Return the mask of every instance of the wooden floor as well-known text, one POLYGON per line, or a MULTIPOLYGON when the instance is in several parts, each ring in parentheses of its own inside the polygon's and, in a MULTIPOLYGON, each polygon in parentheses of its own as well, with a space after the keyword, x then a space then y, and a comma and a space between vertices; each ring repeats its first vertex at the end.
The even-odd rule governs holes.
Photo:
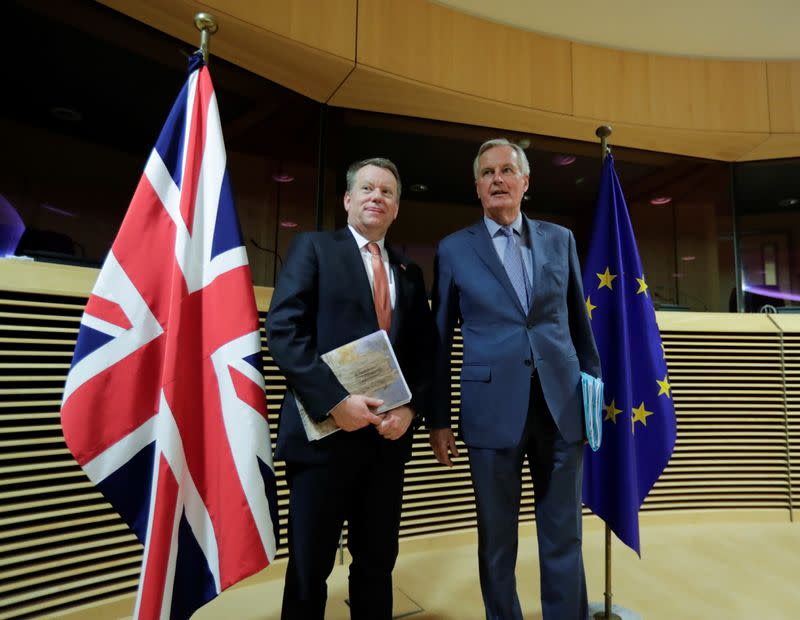
MULTIPOLYGON (((647 620, 710 620, 735 618, 765 620, 797 619, 800 615, 800 522, 790 522, 787 512, 643 514, 641 520, 642 560, 616 540, 613 546, 614 603, 632 612, 629 617, 647 620)), ((480 620, 484 618, 477 574, 475 535, 470 532, 403 541, 395 573, 395 617, 407 617, 413 620, 480 620)), ((196 620, 279 620, 285 560, 280 562, 222 594, 192 617, 196 620)), ((526 620, 541 619, 534 525, 523 525, 517 574, 519 595, 526 620)), ((601 522, 593 517, 586 518, 584 551, 590 602, 602 603, 604 578, 604 535, 601 522)), ((349 618, 346 602, 347 565, 337 565, 329 581, 329 600, 326 620, 345 620, 349 618)), ((86 611, 68 618, 116 619, 130 614, 130 602, 121 601, 118 605, 91 612, 86 611)))

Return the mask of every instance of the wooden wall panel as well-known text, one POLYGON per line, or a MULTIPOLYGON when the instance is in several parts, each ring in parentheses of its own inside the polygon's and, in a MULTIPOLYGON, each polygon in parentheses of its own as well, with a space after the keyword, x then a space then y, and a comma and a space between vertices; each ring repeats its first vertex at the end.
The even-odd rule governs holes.
POLYGON ((757 161, 771 159, 788 158, 800 156, 800 132, 783 134, 777 133, 767 134, 762 141, 752 147, 738 154, 736 158, 730 161, 757 161))
POLYGON ((784 336, 784 366, 783 371, 786 390, 786 415, 787 449, 786 458, 789 464, 789 480, 791 491, 791 504, 797 520, 800 515, 800 329, 784 336))
POLYGON ((351 108, 487 126, 505 130, 593 141, 596 125, 612 122, 615 145, 730 161, 800 156, 800 63, 706 60, 628 52, 575 43, 484 20, 423 0, 301 0, 254 2, 247 0, 99 0, 109 6, 193 44, 199 40, 191 19, 198 10, 212 11, 222 27, 212 39, 212 53, 318 101, 351 108))
MULTIPOLYGON (((607 118, 587 118, 546 112, 515 105, 499 103, 480 97, 464 94, 392 75, 380 70, 358 65, 328 103, 334 106, 450 121, 512 130, 504 133, 523 132, 557 136, 590 142, 596 142, 595 130, 598 125, 607 122, 607 118)), ((769 133, 726 132, 714 133, 698 130, 680 130, 615 122, 612 144, 655 151, 667 152, 735 162, 744 154, 757 148, 769 137, 769 133)), ((800 153, 800 133, 796 143, 800 153)))
POLYGON ((264 30, 274 33, 317 49, 349 59, 354 59, 356 38, 355 30, 357 7, 357 0, 293 0, 289 2, 282 0, 260 0, 256 2, 249 0, 205 0, 201 3, 205 5, 212 14, 230 16, 264 30))
MULTIPOLYGON (((254 19, 264 23, 263 14, 253 8, 242 18, 238 14, 191 0, 100 0, 106 5, 191 44, 199 47, 199 32, 194 28, 193 17, 198 11, 211 11, 217 19, 219 30, 211 39, 211 54, 218 56, 318 101, 326 101, 351 70, 355 61, 353 55, 341 56, 313 45, 322 44, 338 50, 343 46, 339 39, 355 38, 355 20, 347 24, 343 10, 338 22, 327 26, 342 29, 341 34, 328 40, 317 34, 313 27, 306 29, 297 24, 304 14, 314 25, 318 21, 311 17, 316 14, 327 15, 323 7, 327 0, 307 0, 308 10, 297 16, 286 7, 296 5, 283 3, 276 7, 277 15, 269 24, 285 34, 273 32, 246 20, 254 19), (295 35, 308 37, 309 41, 294 39, 295 35)), ((241 3, 240 9, 258 3, 241 3)), ((320 30, 324 30, 325 24, 320 24, 320 30)))
POLYGON ((631 123, 649 124, 654 115, 651 107, 652 95, 650 91, 650 72, 647 56, 643 54, 636 54, 615 50, 607 50, 579 44, 572 44, 573 111, 578 116, 587 116, 593 118, 603 118, 613 121, 624 120, 631 123))
POLYGON ((358 45, 357 62, 405 78, 490 100, 560 113, 571 113, 570 52, 569 42, 489 22, 421 0, 360 0, 358 16, 358 45))
MULTIPOLYGON (((0 498, 0 554, 0 618, 46 617, 127 599, 135 591, 142 547, 77 466, 65 446, 60 427, 59 408, 85 298, 97 271, 73 267, 71 276, 62 266, 0 261, 0 498), (58 295, 42 291, 42 283, 61 281, 58 295)), ((781 512, 787 520, 800 503, 800 316, 780 315, 658 312, 657 318, 664 342, 678 421, 678 438, 672 459, 641 510, 661 513, 668 519, 689 518, 699 510, 781 512)), ((450 470, 434 462, 424 430, 414 438, 412 461, 407 466, 401 538, 472 529, 475 525, 475 510, 468 467, 463 456, 450 470)), ((264 373, 273 442, 285 381, 270 357, 262 326, 272 290, 256 289, 261 318, 264 373)), ((285 557, 285 528, 288 504, 284 462, 275 462, 279 501, 279 557, 285 557)), ((460 402, 459 379, 463 346, 457 333, 451 367, 452 416, 455 423, 460 402)), ((524 477, 522 522, 534 521, 533 493, 527 473, 524 477)))
POLYGON ((600 48, 576 43, 572 48, 574 115, 662 127, 715 131, 768 132, 770 128, 767 94, 766 64, 757 62, 686 59, 600 48))
POLYGON ((769 103, 771 130, 777 133, 800 132, 800 62, 768 62, 767 67, 769 103))

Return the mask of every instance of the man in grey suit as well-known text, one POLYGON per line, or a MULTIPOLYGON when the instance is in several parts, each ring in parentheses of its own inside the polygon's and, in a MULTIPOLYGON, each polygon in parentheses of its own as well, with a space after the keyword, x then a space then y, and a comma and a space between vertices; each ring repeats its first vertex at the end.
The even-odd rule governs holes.
POLYGON ((528 188, 530 169, 523 149, 499 138, 482 144, 473 165, 476 187, 485 215, 480 221, 443 239, 438 248, 433 289, 433 309, 440 337, 436 361, 436 391, 430 425, 430 444, 439 462, 452 466, 451 456, 458 455, 450 422, 449 365, 453 328, 460 323, 463 340, 460 423, 461 437, 467 446, 478 517, 480 579, 487 619, 522 620, 522 614, 516 588, 515 572, 523 458, 527 455, 534 484, 543 620, 585 620, 588 612, 582 555, 581 498, 583 451, 585 435, 580 372, 600 377, 600 364, 584 299, 574 237, 568 229, 522 215, 521 200, 528 188))

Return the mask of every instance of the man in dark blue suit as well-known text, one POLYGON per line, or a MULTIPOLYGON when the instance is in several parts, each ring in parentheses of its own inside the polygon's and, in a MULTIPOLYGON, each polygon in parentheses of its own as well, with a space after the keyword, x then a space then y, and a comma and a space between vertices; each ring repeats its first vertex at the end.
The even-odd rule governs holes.
POLYGON ((401 185, 396 167, 388 159, 376 158, 354 163, 348 171, 344 202, 349 226, 338 231, 301 234, 294 239, 273 296, 265 325, 271 355, 284 374, 289 388, 282 404, 275 457, 286 461, 290 498, 288 534, 289 555, 282 608, 282 620, 323 620, 327 594, 326 580, 332 570, 343 522, 348 521, 348 548, 352 557, 349 573, 349 603, 353 620, 389 620, 392 612, 392 571, 396 560, 405 462, 410 458, 415 416, 425 415, 426 388, 430 381, 435 330, 420 269, 383 244, 386 233, 398 213, 401 185), (400 366, 412 393, 412 401, 378 416, 372 411, 383 402, 347 391, 320 357, 326 352, 380 329, 386 329, 400 366), (309 441, 299 416, 295 394, 311 418, 319 422, 331 417, 341 430, 316 441, 309 441))
POLYGON ((449 362, 454 327, 460 323, 463 340, 463 366, 461 372, 460 430, 468 455, 477 505, 480 579, 487 619, 522 620, 522 614, 516 588, 515 572, 523 458, 527 455, 534 486, 543 616, 545 620, 585 620, 588 612, 582 554, 581 497, 584 427, 580 371, 600 377, 600 364, 583 295, 580 270, 572 232, 560 226, 527 218, 521 214, 521 200, 529 185, 529 165, 523 149, 502 139, 483 143, 474 162, 475 183, 485 213, 482 220, 443 239, 438 248, 433 291, 433 309, 439 335, 434 405, 429 425, 431 446, 439 462, 452 466, 451 457, 458 455, 450 425, 449 362))

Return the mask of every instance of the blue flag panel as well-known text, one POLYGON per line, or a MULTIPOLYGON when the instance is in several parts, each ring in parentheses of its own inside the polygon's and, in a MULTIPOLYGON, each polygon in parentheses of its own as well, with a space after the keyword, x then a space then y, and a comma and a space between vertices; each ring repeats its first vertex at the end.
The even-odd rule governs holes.
POLYGON ((603 520, 625 544, 640 553, 638 518, 639 508, 669 461, 676 440, 676 420, 664 351, 647 282, 642 267, 622 190, 614 168, 614 158, 609 154, 604 161, 589 253, 584 265, 583 281, 587 307, 601 360, 604 383, 604 410, 601 448, 596 452, 587 449, 584 469, 583 502, 603 520))

